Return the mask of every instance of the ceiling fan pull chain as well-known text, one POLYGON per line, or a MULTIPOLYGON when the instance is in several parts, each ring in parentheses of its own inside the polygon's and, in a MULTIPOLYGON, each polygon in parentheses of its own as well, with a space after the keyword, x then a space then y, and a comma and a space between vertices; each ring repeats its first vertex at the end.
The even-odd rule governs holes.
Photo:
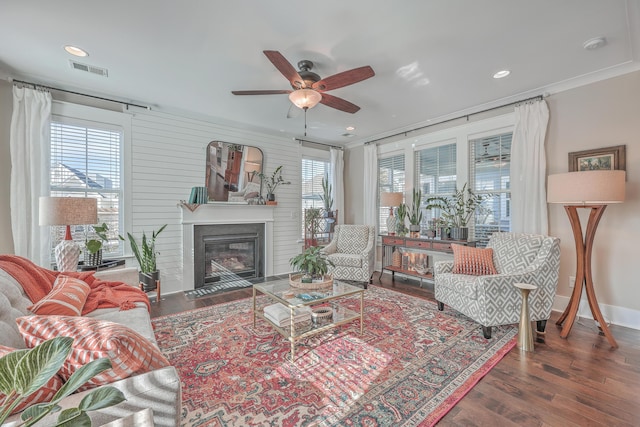
POLYGON ((307 134, 307 112, 308 108, 304 108, 304 135, 306 138, 307 134))

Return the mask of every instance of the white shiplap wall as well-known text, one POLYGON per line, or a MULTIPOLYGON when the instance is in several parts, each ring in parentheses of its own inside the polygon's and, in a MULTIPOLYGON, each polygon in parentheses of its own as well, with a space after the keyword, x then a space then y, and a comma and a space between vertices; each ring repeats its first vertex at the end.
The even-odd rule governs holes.
POLYGON ((182 243, 181 210, 177 207, 178 201, 188 199, 192 186, 204 186, 206 165, 205 151, 209 142, 216 140, 259 147, 264 153, 264 172, 270 174, 278 165, 283 165, 283 177, 293 184, 280 186, 276 191, 277 206, 274 212, 274 274, 281 274, 291 271, 288 260, 302 250, 299 240, 301 200, 300 196, 301 156, 299 145, 293 140, 237 129, 208 122, 159 112, 143 111, 134 113, 132 120, 131 151, 131 209, 133 235, 140 236, 143 230, 149 234, 164 224, 169 225, 156 241, 156 247, 159 252, 158 263, 161 273, 163 294, 193 288, 193 284, 182 285, 182 243))

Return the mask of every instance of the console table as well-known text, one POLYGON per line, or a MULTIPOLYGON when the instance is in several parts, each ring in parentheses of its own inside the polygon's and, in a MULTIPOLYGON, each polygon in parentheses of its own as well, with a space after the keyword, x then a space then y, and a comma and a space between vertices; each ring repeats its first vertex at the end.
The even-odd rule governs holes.
POLYGON ((414 238, 405 236, 387 235, 380 235, 382 240, 382 267, 379 277, 379 281, 385 269, 392 272, 392 279, 395 279, 395 272, 417 277, 421 280, 425 279, 429 281, 433 281, 433 275, 430 271, 422 274, 415 270, 415 266, 411 265, 410 258, 421 257, 427 258, 425 267, 429 265, 428 258, 433 256, 430 252, 449 254, 453 253, 451 245, 457 244, 476 247, 476 241, 465 241, 424 237, 414 238), (385 256, 386 247, 392 247, 392 251, 396 249, 401 249, 409 256, 407 262, 401 262, 401 266, 394 266, 391 259, 385 256))

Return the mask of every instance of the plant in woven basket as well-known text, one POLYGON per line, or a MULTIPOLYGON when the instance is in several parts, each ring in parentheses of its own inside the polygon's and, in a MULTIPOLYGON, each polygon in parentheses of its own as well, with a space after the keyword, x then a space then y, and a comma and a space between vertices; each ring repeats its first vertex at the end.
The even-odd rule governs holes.
POLYGON ((303 273, 301 281, 304 283, 309 283, 314 279, 321 279, 328 271, 329 266, 335 266, 333 262, 327 258, 326 254, 322 252, 322 247, 316 246, 312 246, 303 251, 302 253, 290 259, 290 264, 294 269, 295 271, 303 273))
MULTIPOLYGON (((72 350, 73 337, 56 337, 40 344, 31 349, 22 349, 16 350, 0 358, 0 392, 6 396, 0 403, 0 425, 2 425, 15 408, 47 383, 59 370, 72 350)), ((21 425, 32 426, 49 413, 61 411, 58 403, 96 375, 112 367, 109 358, 101 358, 92 361, 75 371, 69 379, 56 393, 50 401, 31 405, 21 412, 21 425)), ((112 406, 126 400, 122 392, 111 386, 102 386, 85 395, 77 408, 68 408, 60 412, 56 425, 73 426, 92 426, 87 412, 112 406)))

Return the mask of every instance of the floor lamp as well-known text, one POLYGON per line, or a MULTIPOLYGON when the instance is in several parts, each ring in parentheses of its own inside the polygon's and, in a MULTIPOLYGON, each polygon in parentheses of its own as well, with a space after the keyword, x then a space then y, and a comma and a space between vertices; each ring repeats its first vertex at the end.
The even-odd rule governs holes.
POLYGON ((625 202, 625 172, 618 170, 601 170, 598 171, 572 172, 552 175, 548 176, 547 203, 558 203, 563 204, 569 218, 573 232, 577 256, 576 278, 572 294, 568 305, 556 323, 563 326, 560 334, 561 338, 567 338, 575 320, 579 307, 583 285, 586 292, 589 305, 594 319, 612 347, 617 348, 618 346, 599 308, 594 289, 591 267, 591 259, 593 243, 598 224, 608 204, 625 202), (579 208, 591 209, 584 236, 578 213, 579 208))
POLYGON ((76 271, 81 250, 78 244, 73 241, 70 225, 78 225, 95 224, 98 222, 97 209, 97 198, 72 197, 39 197, 39 225, 57 226, 61 225, 66 226, 65 238, 56 247, 54 251, 58 271, 76 271))

